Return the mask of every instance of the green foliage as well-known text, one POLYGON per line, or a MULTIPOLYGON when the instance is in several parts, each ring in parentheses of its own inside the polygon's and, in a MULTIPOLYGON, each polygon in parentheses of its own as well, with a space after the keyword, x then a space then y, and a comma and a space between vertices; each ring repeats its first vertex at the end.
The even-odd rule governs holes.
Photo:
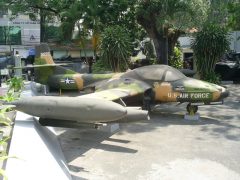
POLYGON ((17 100, 19 97, 20 93, 17 93, 13 91, 8 91, 4 96, 0 96, 0 100, 2 100, 6 102, 11 102, 17 100))
POLYGON ((209 24, 226 24, 228 14, 227 9, 227 3, 230 1, 228 0, 214 0, 209 4, 209 8, 207 14, 208 15, 207 19, 205 23, 207 22, 209 24))
MULTIPOLYGON (((21 90, 22 90, 24 86, 22 78, 14 77, 7 81, 8 86, 8 90, 6 94, 5 95, 0 97, 0 99, 1 101, 10 102, 15 100, 19 98, 20 96, 21 90)), ((12 111, 12 107, 10 106, 5 106, 7 107, 1 106, 0 111, 0 132, 2 133, 2 137, 4 133, 3 129, 3 126, 9 126, 11 127, 13 123, 12 122, 13 120, 11 116, 9 118, 8 114, 9 115, 8 113, 13 113, 8 111, 12 111)), ((3 139, 3 136, 0 140, 0 146, 1 150, 0 155, 0 161, 3 161, 9 158, 9 156, 7 156, 7 151, 6 149, 9 138, 10 140, 10 135, 6 136, 3 139)), ((0 168, 0 175, 1 179, 8 179, 4 170, 0 168)))
POLYGON ((205 19, 206 15, 206 9, 207 7, 204 2, 197 0, 169 0, 165 1, 159 0, 152 0, 144 1, 146 0, 141 0, 137 2, 136 11, 136 17, 137 21, 146 31, 149 37, 153 40, 155 47, 157 58, 158 63, 165 64, 169 63, 167 57, 169 52, 173 53, 172 52, 173 48, 176 43, 179 36, 184 33, 187 29, 191 29, 193 27, 199 27, 205 19))
POLYGON ((58 41, 62 39, 62 34, 59 27, 53 26, 47 26, 46 29, 45 36, 47 40, 54 40, 58 41))
POLYGON ((0 125, 10 126, 11 124, 11 120, 6 116, 6 112, 8 112, 10 108, 8 107, 1 109, 0 112, 0 125))
POLYGON ((150 65, 157 64, 157 59, 155 58, 150 58, 150 65))
POLYGON ((60 13, 61 20, 61 24, 60 28, 62 36, 64 41, 70 41, 72 38, 72 36, 75 25, 80 18, 82 18, 82 14, 79 3, 74 3, 69 6, 69 8, 60 13))
POLYGON ((203 80, 208 82, 216 84, 220 84, 221 82, 221 80, 220 75, 219 75, 214 72, 209 72, 203 75, 203 80))
POLYGON ((40 20, 41 42, 45 41, 47 37, 46 32, 46 28, 48 24, 48 23, 52 23, 56 21, 56 17, 59 16, 60 13, 66 9, 70 8, 68 7, 75 1, 57 0, 16 0, 12 1, 6 0, 2 0, 5 6, 6 4, 7 8, 7 9, 11 10, 11 17, 12 19, 16 18, 19 14, 29 15, 30 19, 33 20, 40 20))
POLYGON ((14 77, 9 79, 8 79, 6 83, 9 87, 8 92, 10 91, 19 92, 21 91, 24 86, 23 79, 19 77, 14 77))
POLYGON ((212 74, 214 72, 215 66, 217 62, 220 58, 229 48, 229 44, 228 34, 226 30, 218 25, 210 24, 206 24, 200 32, 196 33, 196 37, 194 41, 192 43, 192 48, 194 52, 194 56, 198 72, 200 76, 200 78, 204 78, 204 75, 208 74, 212 74))
POLYGON ((92 69, 94 74, 95 73, 103 73, 109 71, 111 71, 111 68, 108 63, 103 60, 99 59, 101 60, 98 60, 95 64, 94 62, 92 69))
POLYGON ((102 54, 101 57, 109 64, 111 68, 114 72, 118 72, 126 70, 128 67, 128 60, 131 54, 132 50, 132 46, 131 41, 129 36, 123 27, 117 25, 115 26, 111 26, 106 28, 102 34, 101 39, 102 39, 101 43, 100 48, 102 54))
POLYGON ((169 61, 169 65, 173 67, 178 69, 183 68, 183 62, 181 49, 177 47, 174 47, 174 53, 172 57, 170 57, 169 61))
POLYGON ((234 30, 240 30, 240 2, 235 1, 235 2, 228 3, 228 7, 227 5, 229 15, 228 20, 228 27, 229 27, 234 30))
MULTIPOLYGON (((0 96, 0 100, 6 102, 11 102, 16 100, 19 99, 20 95, 20 92, 8 91, 4 96, 0 96)), ((12 110, 12 109, 11 107, 7 107, 5 108, 4 108, 0 110, 0 114, 4 114, 4 113, 12 110)))

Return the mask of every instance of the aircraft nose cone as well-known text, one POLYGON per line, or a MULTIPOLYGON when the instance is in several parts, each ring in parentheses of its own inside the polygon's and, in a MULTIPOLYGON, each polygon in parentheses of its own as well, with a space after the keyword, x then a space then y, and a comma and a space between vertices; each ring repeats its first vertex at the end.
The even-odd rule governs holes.
POLYGON ((220 99, 223 99, 229 96, 230 92, 228 91, 230 90, 224 89, 224 92, 223 90, 220 96, 220 99))

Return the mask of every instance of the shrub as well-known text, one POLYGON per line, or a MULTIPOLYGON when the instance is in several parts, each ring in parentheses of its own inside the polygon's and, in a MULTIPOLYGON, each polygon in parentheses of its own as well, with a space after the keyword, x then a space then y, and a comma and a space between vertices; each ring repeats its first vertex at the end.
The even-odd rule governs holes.
POLYGON ((99 60, 95 63, 93 65, 92 69, 93 73, 103 73, 107 71, 111 71, 111 67, 109 65, 106 61, 99 59, 101 60, 99 60))
POLYGON ((178 69, 183 68, 183 64, 182 55, 181 49, 178 47, 174 47, 174 52, 172 57, 170 57, 169 61, 169 65, 173 67, 178 69))
POLYGON ((210 74, 213 77, 215 66, 217 62, 220 58, 229 48, 229 44, 230 44, 227 31, 223 28, 221 26, 212 24, 209 24, 204 26, 202 30, 200 32, 196 33, 196 37, 194 41, 192 43, 192 48, 194 52, 194 59, 196 63, 197 69, 201 79, 205 76, 210 74))
POLYGON ((123 71, 127 69, 128 67, 128 60, 131 54, 132 50, 132 46, 130 38, 125 29, 126 28, 116 25, 114 26, 110 26, 105 29, 101 36, 101 42, 100 46, 101 54, 101 58, 110 65, 111 69, 115 72, 123 71))
POLYGON ((210 72, 204 75, 203 76, 203 80, 207 81, 208 82, 216 84, 220 84, 221 82, 221 80, 220 75, 219 75, 214 72, 210 72))

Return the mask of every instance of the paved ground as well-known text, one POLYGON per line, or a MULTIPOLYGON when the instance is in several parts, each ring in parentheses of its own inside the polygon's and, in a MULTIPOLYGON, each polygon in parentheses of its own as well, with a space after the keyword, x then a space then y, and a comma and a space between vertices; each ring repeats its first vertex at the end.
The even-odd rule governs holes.
POLYGON ((114 134, 95 130, 80 129, 58 129, 60 139, 65 156, 69 164, 70 169, 74 179, 138 179, 142 180, 149 179, 165 179, 169 180, 176 179, 197 179, 201 180, 206 179, 215 179, 219 180, 232 179, 240 179, 240 94, 240 85, 228 85, 231 92, 231 97, 227 98, 224 105, 218 106, 208 106, 200 107, 201 121, 189 121, 183 120, 183 116, 185 107, 181 105, 177 107, 166 105, 160 106, 157 113, 151 115, 151 120, 146 123, 122 124, 119 131, 114 134), (177 114, 170 114, 172 112, 177 114))

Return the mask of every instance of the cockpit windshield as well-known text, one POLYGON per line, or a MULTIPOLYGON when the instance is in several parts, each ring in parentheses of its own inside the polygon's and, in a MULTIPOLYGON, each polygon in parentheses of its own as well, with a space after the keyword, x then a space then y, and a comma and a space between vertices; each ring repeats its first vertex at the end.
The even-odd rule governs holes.
POLYGON ((185 75, 176 69, 169 66, 163 65, 154 65, 150 66, 146 66, 136 69, 136 74, 142 78, 143 79, 151 80, 162 81, 175 81, 186 77, 185 75))
POLYGON ((171 70, 167 70, 166 72, 165 81, 175 81, 183 78, 186 77, 184 74, 177 70, 172 68, 171 70))

